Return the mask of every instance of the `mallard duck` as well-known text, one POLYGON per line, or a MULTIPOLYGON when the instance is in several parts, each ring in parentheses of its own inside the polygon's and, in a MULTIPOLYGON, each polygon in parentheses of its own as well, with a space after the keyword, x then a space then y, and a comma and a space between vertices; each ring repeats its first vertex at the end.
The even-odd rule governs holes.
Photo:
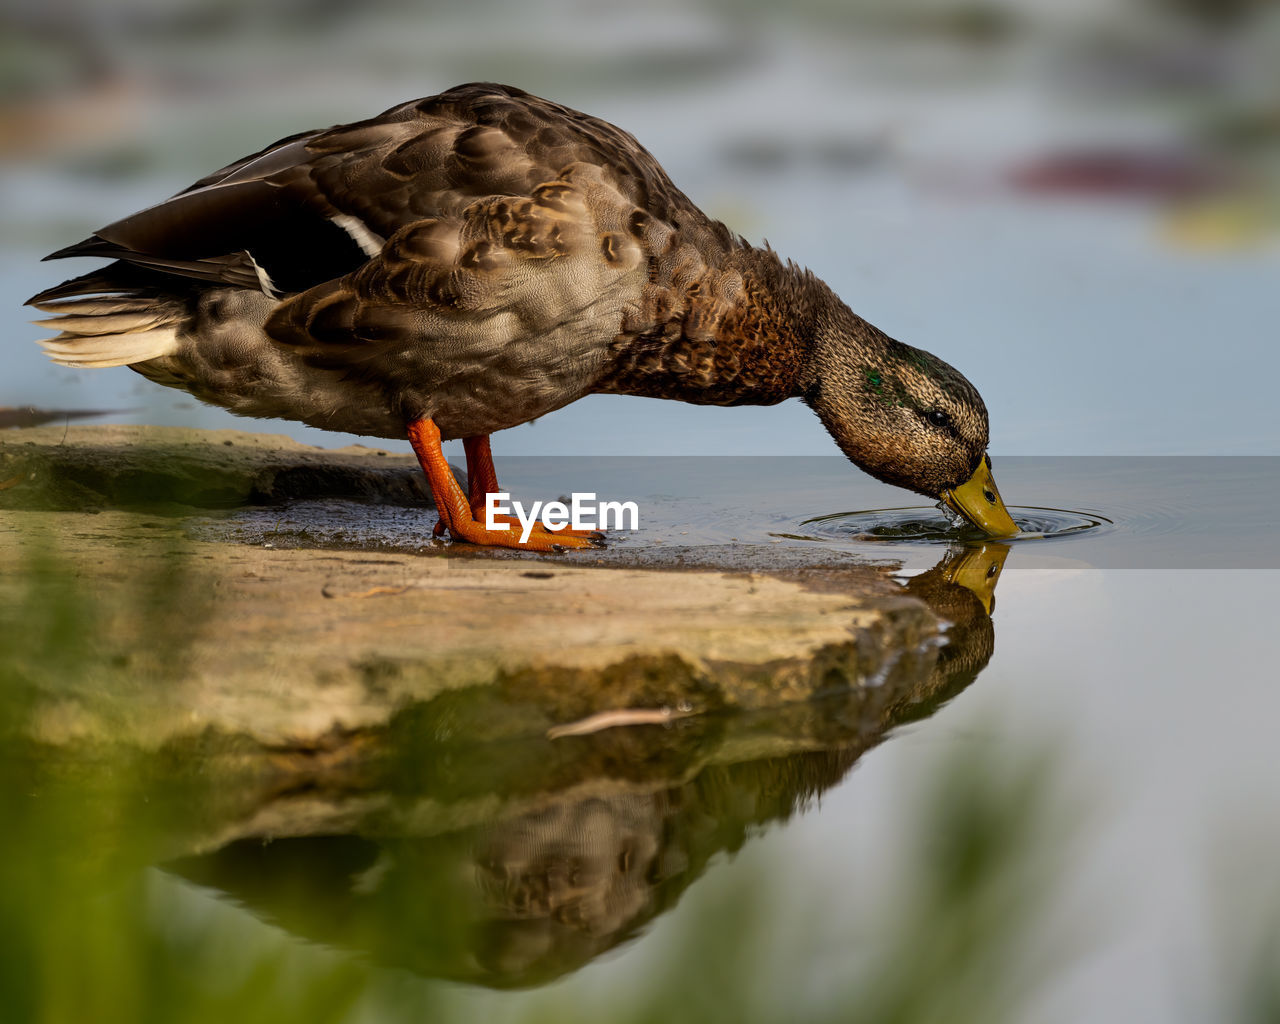
POLYGON ((746 242, 696 208, 633 136, 602 120, 504 85, 470 83, 356 123, 290 136, 201 179, 173 198, 102 228, 89 238, 45 258, 105 257, 114 263, 41 292, 30 300, 58 335, 41 343, 56 362, 73 367, 129 366, 148 378, 244 416, 288 418, 340 432, 409 439, 429 480, 444 531, 471 543, 543 550, 590 546, 600 539, 584 531, 538 529, 521 544, 518 531, 485 522, 485 496, 498 490, 488 435, 542 416, 590 393, 628 394, 715 405, 772 404, 798 397, 814 410, 847 458, 879 479, 942 501, 995 537, 1017 533, 990 475, 987 409, 963 374, 929 352, 895 341, 853 313, 815 275, 746 242), (463 438, 470 490, 464 493, 441 452, 441 441, 463 438))

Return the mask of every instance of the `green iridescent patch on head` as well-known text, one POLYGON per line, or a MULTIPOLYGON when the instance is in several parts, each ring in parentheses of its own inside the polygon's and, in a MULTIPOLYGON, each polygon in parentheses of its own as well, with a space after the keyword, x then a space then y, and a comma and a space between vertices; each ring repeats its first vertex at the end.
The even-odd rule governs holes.
POLYGON ((887 385, 892 381, 887 381, 884 375, 877 369, 867 368, 864 373, 867 384, 866 390, 875 396, 877 400, 886 405, 894 405, 893 395, 887 389, 887 385))
POLYGON ((879 402, 888 407, 900 407, 910 405, 908 393, 904 383, 898 377, 882 373, 879 369, 867 368, 863 371, 866 382, 866 390, 875 396, 879 402))

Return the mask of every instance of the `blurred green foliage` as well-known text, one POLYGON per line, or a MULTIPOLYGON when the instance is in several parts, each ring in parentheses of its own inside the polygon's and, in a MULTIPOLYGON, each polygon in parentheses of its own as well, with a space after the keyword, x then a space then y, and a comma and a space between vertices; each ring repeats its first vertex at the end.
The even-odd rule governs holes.
POLYGON ((143 659, 117 648, 110 622, 122 609, 105 607, 96 594, 82 586, 34 532, 26 539, 33 552, 21 581, 8 580, 0 596, 0 634, 6 638, 0 666, 0 815, 6 834, 0 849, 0 985, 7 1021, 36 1024, 236 1021, 343 1020, 367 979, 360 966, 337 963, 303 977, 295 969, 298 955, 282 941, 234 971, 225 935, 178 933, 157 917, 148 865, 164 855, 169 835, 203 813, 212 793, 197 758, 114 747, 108 742, 55 747, 32 738, 37 718, 55 709, 60 698, 92 681, 97 684, 162 685, 181 671, 183 646, 199 616, 199 594, 192 591, 182 552, 177 549, 132 590, 132 612, 152 621, 155 644, 143 659))

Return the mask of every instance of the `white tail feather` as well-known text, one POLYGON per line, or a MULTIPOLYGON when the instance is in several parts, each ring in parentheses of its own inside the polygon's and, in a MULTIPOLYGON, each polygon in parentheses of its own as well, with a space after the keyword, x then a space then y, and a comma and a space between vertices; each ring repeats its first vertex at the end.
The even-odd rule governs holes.
POLYGON ((149 314, 127 313, 96 315, 77 315, 53 317, 32 322, 42 327, 59 330, 67 334, 82 336, 99 336, 111 333, 131 333, 150 330, 163 321, 164 317, 160 311, 152 310, 149 314))
POLYGON ((139 313, 155 310, 156 303, 154 299, 136 298, 110 295, 97 297, 56 299, 29 303, 35 308, 48 313, 80 315, 99 315, 130 312, 139 313))
POLYGON ((39 342, 55 363, 75 367, 110 367, 141 363, 175 352, 178 348, 177 332, 182 315, 182 310, 152 300, 117 296, 102 296, 40 303, 42 311, 58 314, 36 322, 38 326, 61 331, 57 336, 39 342))
POLYGON ((175 352, 178 346, 176 326, 101 335, 61 334, 54 338, 41 341, 42 346, 53 361, 61 365, 76 367, 106 367, 127 365, 143 362, 175 352))

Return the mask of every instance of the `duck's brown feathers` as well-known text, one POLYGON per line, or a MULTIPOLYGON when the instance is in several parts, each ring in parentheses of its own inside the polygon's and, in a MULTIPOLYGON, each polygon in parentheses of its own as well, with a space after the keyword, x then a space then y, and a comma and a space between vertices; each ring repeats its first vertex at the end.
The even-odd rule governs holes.
POLYGON ((762 261, 723 225, 708 218, 672 183, 655 159, 628 134, 601 120, 505 87, 469 86, 393 111, 373 121, 331 131, 307 144, 316 152, 375 153, 378 159, 361 168, 361 196, 378 196, 380 208, 364 207, 359 216, 389 234, 380 256, 340 279, 324 282, 280 306, 266 326, 271 337, 300 347, 317 366, 367 362, 353 343, 405 344, 438 327, 435 320, 474 321, 509 313, 534 337, 592 312, 600 353, 609 357, 589 389, 719 403, 736 401, 759 382, 776 387, 773 367, 735 383, 737 368, 751 364, 733 344, 741 329, 757 333, 762 343, 783 328, 765 326, 768 301, 752 306, 762 289, 744 290, 743 261, 755 262, 764 273, 780 269, 772 255, 762 261), (396 223, 389 211, 408 206, 420 219, 396 223), (599 310, 598 290, 616 291, 606 310, 599 310))
MULTIPOLYGON (((121 263, 35 297, 42 307, 59 313, 58 300, 97 292, 146 301, 175 339, 172 351, 138 347, 142 332, 125 330, 95 348, 96 365, 128 361, 146 375, 247 415, 283 415, 334 428, 397 435, 408 419, 430 414, 447 436, 485 433, 526 421, 592 392, 627 393, 713 404, 772 403, 796 394, 810 321, 779 305, 783 292, 829 295, 816 281, 747 244, 697 209, 635 138, 606 122, 508 87, 477 83, 401 106, 356 124, 293 136, 203 178, 169 201, 118 222, 54 256, 111 256, 121 263)), ((74 363, 78 344, 63 329, 54 355, 74 363)))
POLYGON ((705 404, 771 404, 799 394, 813 405, 847 454, 881 477, 933 492, 981 455, 987 431, 980 399, 951 387, 942 370, 909 371, 910 353, 855 316, 815 277, 745 242, 700 211, 631 135, 604 121, 506 86, 476 83, 398 106, 366 121, 290 137, 203 178, 172 199, 101 229, 90 239, 52 255, 112 257, 117 263, 41 293, 30 301, 55 316, 49 353, 69 365, 123 365, 243 415, 288 418, 352 433, 399 437, 409 421, 430 416, 445 438, 486 434, 533 419, 593 392, 633 394, 705 404), (889 411, 864 391, 867 377, 889 380, 896 365, 919 378, 911 394, 889 411), (918 418, 940 403, 950 404, 963 436, 921 429, 918 418))
POLYGON ((675 399, 696 404, 773 404, 803 393, 815 326, 832 298, 819 281, 791 266, 783 267, 771 251, 739 246, 725 268, 708 266, 689 245, 679 245, 675 260, 653 264, 636 309, 628 314, 612 344, 610 364, 596 384, 595 391, 675 399))

